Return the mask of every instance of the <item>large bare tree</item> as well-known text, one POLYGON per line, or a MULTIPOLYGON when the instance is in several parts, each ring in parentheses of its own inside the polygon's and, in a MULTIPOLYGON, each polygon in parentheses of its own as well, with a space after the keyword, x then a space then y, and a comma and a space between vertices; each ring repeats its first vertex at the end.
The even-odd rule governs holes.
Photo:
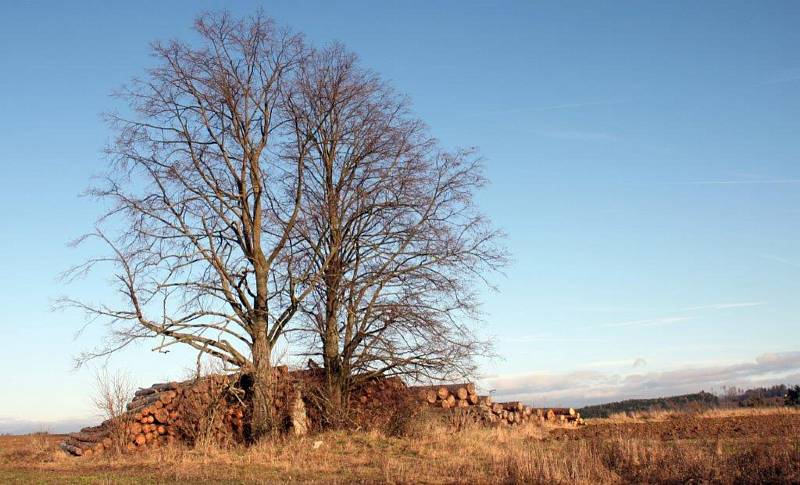
POLYGON ((106 179, 92 194, 110 203, 111 209, 100 221, 96 231, 81 239, 98 238, 111 248, 109 256, 92 259, 72 269, 70 276, 82 273, 103 262, 116 266, 116 289, 125 297, 119 307, 63 300, 109 322, 114 330, 109 345, 82 356, 86 358, 108 354, 140 338, 159 338, 159 349, 179 342, 252 374, 253 433, 256 438, 273 428, 270 402, 270 353, 310 287, 308 272, 294 272, 289 238, 300 213, 308 142, 304 137, 315 130, 305 125, 301 134, 286 107, 306 51, 301 37, 279 27, 260 15, 241 20, 223 14, 200 16, 195 25, 200 41, 193 44, 176 41, 152 46, 157 65, 119 94, 129 105, 131 114, 110 116, 117 135, 108 152, 113 163, 106 179))
POLYGON ((337 410, 347 403, 349 390, 360 381, 380 375, 401 375, 414 379, 445 378, 472 372, 475 356, 486 353, 487 347, 470 329, 478 308, 473 285, 488 271, 499 270, 507 259, 498 242, 501 236, 475 207, 473 195, 485 182, 479 162, 471 151, 444 152, 430 135, 422 122, 410 114, 408 103, 376 75, 358 66, 356 57, 339 45, 311 52, 298 71, 297 87, 288 101, 293 116, 311 144, 305 166, 302 213, 294 229, 298 240, 306 242, 309 270, 322 275, 315 285, 313 295, 301 304, 314 354, 322 356, 332 403, 337 410))
POLYGON ((98 265, 109 263, 115 267, 115 287, 124 298, 119 306, 68 299, 62 300, 110 323, 113 337, 82 359, 107 355, 139 339, 157 339, 157 351, 175 344, 183 344, 252 375, 252 429, 255 439, 273 429, 271 353, 279 338, 291 329, 301 331, 312 352, 322 356, 332 403, 339 409, 358 381, 381 375, 403 375, 416 380, 462 375, 472 370, 473 358, 488 348, 470 329, 477 312, 474 283, 505 263, 505 253, 497 243, 500 235, 476 208, 473 195, 485 182, 479 162, 471 151, 445 152, 410 112, 407 101, 371 72, 359 67, 355 57, 338 44, 318 51, 305 46, 302 39, 259 15, 241 21, 224 14, 199 17, 196 26, 200 41, 191 44, 175 41, 152 47, 157 65, 120 93, 131 109, 110 119, 117 136, 108 151, 112 163, 103 183, 90 192, 110 206, 93 231, 77 241, 99 239, 110 248, 109 255, 91 259, 67 272, 69 277, 82 275, 98 265))

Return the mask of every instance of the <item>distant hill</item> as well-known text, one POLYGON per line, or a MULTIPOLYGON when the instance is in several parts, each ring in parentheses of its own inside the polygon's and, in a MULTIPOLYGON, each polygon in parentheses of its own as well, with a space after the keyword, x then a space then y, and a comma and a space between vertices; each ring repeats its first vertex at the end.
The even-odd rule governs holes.
POLYGON ((626 412, 661 410, 700 410, 719 407, 751 407, 782 406, 788 389, 786 385, 778 385, 766 388, 759 388, 744 390, 736 388, 729 388, 721 395, 717 395, 703 391, 696 393, 676 396, 647 399, 633 399, 583 407, 579 411, 582 417, 589 418, 607 417, 612 414, 626 412))

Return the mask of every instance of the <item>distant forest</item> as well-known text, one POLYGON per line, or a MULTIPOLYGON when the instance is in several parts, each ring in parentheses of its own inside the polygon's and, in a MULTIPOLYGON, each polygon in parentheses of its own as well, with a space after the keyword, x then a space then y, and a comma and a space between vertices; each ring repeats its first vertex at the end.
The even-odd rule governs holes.
POLYGON ((722 396, 703 391, 696 393, 676 396, 647 399, 633 399, 584 407, 578 410, 583 418, 603 418, 615 413, 660 410, 695 411, 720 407, 762 407, 792 405, 797 405, 797 399, 798 385, 791 388, 783 384, 770 387, 763 387, 745 390, 733 387, 726 389, 722 396))

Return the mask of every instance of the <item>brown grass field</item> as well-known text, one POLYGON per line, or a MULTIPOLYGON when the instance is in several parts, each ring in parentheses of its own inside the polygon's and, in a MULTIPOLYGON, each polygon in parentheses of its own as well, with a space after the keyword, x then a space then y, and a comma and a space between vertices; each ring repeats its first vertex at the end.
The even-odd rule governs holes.
POLYGON ((166 482, 279 483, 714 483, 800 483, 800 411, 785 409, 713 411, 698 414, 650 413, 593 420, 580 429, 532 425, 515 428, 467 428, 456 433, 439 421, 429 420, 416 423, 404 437, 393 437, 373 432, 330 432, 299 438, 286 438, 249 448, 224 449, 212 446, 187 449, 176 447, 152 450, 137 454, 83 458, 68 457, 57 448, 62 436, 42 434, 0 437, 0 483, 162 483, 166 482))

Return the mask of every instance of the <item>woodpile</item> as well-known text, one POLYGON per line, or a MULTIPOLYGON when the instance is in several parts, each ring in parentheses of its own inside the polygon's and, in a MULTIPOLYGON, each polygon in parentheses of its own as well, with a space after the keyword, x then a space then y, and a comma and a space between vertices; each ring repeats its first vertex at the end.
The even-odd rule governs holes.
POLYGON ((130 450, 174 442, 181 417, 178 405, 184 389, 177 383, 154 384, 150 388, 138 390, 131 401, 127 405, 127 412, 115 419, 105 421, 99 426, 83 428, 80 432, 70 434, 65 442, 61 444, 62 449, 76 456, 88 456, 102 452, 116 446, 130 450))
MULTIPOLYGON (((244 441, 247 433, 247 409, 244 403, 244 392, 234 376, 217 375, 180 383, 175 382, 161 383, 136 391, 133 398, 127 405, 127 411, 117 418, 105 421, 98 426, 88 427, 70 435, 61 445, 62 449, 75 456, 90 456, 116 447, 119 451, 133 451, 170 444, 178 441, 191 445, 202 439, 211 439, 218 443, 235 443, 244 441)), ((278 367, 276 372, 280 378, 276 379, 275 400, 275 414, 285 421, 289 427, 307 426, 302 417, 294 415, 300 412, 305 413, 302 403, 298 406, 299 395, 286 377, 288 373, 285 368, 278 367)))
POLYGON ((419 405, 415 397, 410 395, 404 382, 398 376, 384 379, 379 379, 366 382, 354 389, 350 397, 349 412, 350 427, 366 430, 386 430, 391 428, 404 418, 412 416, 419 411, 419 405))
POLYGON ((575 426, 585 424, 579 414, 572 408, 535 408, 518 401, 508 402, 494 402, 491 396, 478 395, 474 384, 469 383, 428 386, 418 386, 410 388, 425 405, 446 410, 466 409, 480 422, 487 425, 517 425, 532 422, 560 424, 575 426))
MULTIPOLYGON (((205 438, 223 444, 246 442, 249 431, 248 391, 247 376, 216 375, 184 382, 159 383, 136 391, 124 414, 116 418, 71 434, 60 446, 69 453, 78 456, 90 456, 107 450, 132 451, 158 447, 176 442, 192 445, 205 438)), ((400 378, 373 379, 354 389, 350 399, 351 423, 360 429, 384 429, 418 412, 420 401, 425 406, 460 415, 486 425, 501 426, 535 422, 574 426, 585 423, 573 408, 535 408, 520 402, 494 402, 491 396, 479 395, 474 384, 470 383, 407 387, 400 378)), ((303 434, 325 421, 320 403, 313 398, 320 395, 322 376, 318 370, 290 371, 284 366, 275 368, 273 396, 274 416, 285 431, 303 434)))

